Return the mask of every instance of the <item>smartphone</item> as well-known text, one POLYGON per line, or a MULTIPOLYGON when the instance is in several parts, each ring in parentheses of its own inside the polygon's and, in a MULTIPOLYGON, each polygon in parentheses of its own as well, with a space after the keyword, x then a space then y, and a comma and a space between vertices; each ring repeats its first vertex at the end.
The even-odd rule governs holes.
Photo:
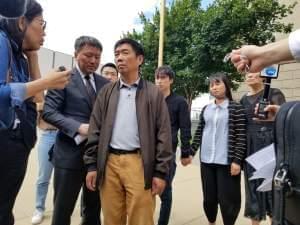
POLYGON ((58 72, 66 71, 66 67, 64 66, 59 66, 58 68, 58 72))
POLYGON ((268 118, 268 112, 264 111, 264 110, 270 103, 271 102, 264 100, 260 100, 262 101, 259 101, 257 114, 254 116, 260 119, 264 120, 268 118))
POLYGON ((260 74, 260 77, 267 78, 276 79, 278 78, 279 70, 279 66, 280 68, 279 64, 276 64, 272 65, 263 69, 260 74))

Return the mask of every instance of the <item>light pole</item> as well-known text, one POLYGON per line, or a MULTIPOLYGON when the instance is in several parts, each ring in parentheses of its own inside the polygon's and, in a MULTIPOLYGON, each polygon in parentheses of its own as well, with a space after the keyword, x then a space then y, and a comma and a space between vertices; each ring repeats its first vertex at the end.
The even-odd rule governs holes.
POLYGON ((162 66, 163 64, 163 57, 164 41, 164 26, 165 10, 165 0, 160 0, 160 27, 159 44, 159 49, 158 62, 158 66, 162 66))

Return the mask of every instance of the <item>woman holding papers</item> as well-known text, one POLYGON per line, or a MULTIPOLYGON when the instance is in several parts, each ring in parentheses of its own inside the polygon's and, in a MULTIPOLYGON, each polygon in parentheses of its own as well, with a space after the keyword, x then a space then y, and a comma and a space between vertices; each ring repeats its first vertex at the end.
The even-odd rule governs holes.
POLYGON ((193 139, 192 150, 193 156, 201 145, 200 162, 201 160, 201 171, 203 194, 204 203, 203 201, 204 210, 210 225, 214 225, 216 220, 217 213, 219 204, 221 211, 224 225, 234 225, 240 210, 241 202, 240 173, 243 160, 245 155, 246 147, 246 131, 245 127, 246 120, 244 110, 240 104, 233 101, 228 78, 221 72, 210 77, 210 93, 215 98, 213 102, 204 107, 201 113, 199 123, 193 139))
MULTIPOLYGON (((254 115, 256 104, 263 98, 264 87, 263 78, 260 77, 260 73, 248 73, 246 76, 246 83, 249 88, 249 92, 243 96, 240 102, 244 107, 246 111, 247 123, 247 156, 251 155, 256 152, 265 147, 273 142, 273 122, 269 121, 254 120, 255 114, 254 115)), ((244 216, 250 218, 252 222, 252 225, 258 225, 261 220, 265 220, 267 215, 272 217, 272 192, 258 192, 257 189, 262 183, 263 179, 253 180, 249 180, 255 169, 245 162, 244 170, 245 178, 245 197, 246 199, 244 216)), ((271 89, 269 97, 270 104, 280 105, 285 102, 285 98, 282 92, 278 89, 271 89)))

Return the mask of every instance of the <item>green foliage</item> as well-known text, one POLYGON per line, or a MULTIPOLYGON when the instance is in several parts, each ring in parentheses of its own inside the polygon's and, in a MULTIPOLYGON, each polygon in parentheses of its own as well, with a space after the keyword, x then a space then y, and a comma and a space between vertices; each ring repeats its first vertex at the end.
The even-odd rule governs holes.
MULTIPOLYGON (((238 75, 232 65, 223 63, 224 56, 233 49, 244 44, 251 44, 262 45, 269 42, 274 41, 274 33, 279 32, 289 33, 292 28, 292 24, 284 24, 281 19, 292 13, 292 11, 296 3, 289 5, 281 5, 278 0, 216 0, 206 9, 200 8, 201 0, 174 0, 172 4, 166 9, 165 24, 165 31, 164 64, 169 65, 176 71, 175 83, 173 88, 178 93, 186 97, 189 103, 198 95, 208 90, 206 80, 209 75, 213 73, 222 71, 228 73, 235 88, 237 87, 236 82, 241 80, 241 76, 238 75)), ((140 41, 143 45, 145 49, 145 63, 142 69, 142 73, 145 78, 154 81, 154 72, 157 66, 159 35, 159 28, 160 16, 157 8, 151 19, 145 17, 143 13, 139 15, 143 28, 142 32, 133 31, 124 35, 140 41)))

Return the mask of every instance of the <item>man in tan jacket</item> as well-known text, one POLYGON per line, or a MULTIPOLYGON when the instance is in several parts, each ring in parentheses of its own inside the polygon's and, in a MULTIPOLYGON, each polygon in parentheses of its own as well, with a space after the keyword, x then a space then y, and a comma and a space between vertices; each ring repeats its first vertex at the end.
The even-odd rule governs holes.
POLYGON ((105 225, 154 225, 153 217, 155 206, 155 195, 163 192, 166 183, 165 179, 169 172, 169 167, 172 157, 171 130, 168 110, 163 95, 154 84, 143 80, 139 75, 139 69, 144 59, 144 52, 142 46, 137 42, 131 39, 126 38, 118 41, 115 45, 115 61, 121 76, 118 82, 109 84, 102 89, 96 100, 90 122, 89 136, 84 157, 85 163, 89 171, 86 178, 86 184, 89 189, 94 190, 99 186, 105 225))

